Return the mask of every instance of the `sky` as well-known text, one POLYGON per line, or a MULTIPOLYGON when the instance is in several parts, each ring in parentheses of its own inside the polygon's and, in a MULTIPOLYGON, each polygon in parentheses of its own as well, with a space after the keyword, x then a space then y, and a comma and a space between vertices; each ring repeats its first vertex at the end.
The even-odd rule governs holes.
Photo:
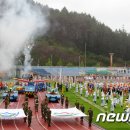
POLYGON ((130 0, 33 0, 39 2, 44 5, 47 5, 52 8, 56 9, 60 9, 60 10, 64 7, 65 7, 70 11, 75 11, 80 13, 84 12, 82 13, 90 14, 90 15, 95 17, 99 22, 103 23, 108 26, 114 31, 116 30, 114 29, 125 29, 127 33, 130 33, 130 0))

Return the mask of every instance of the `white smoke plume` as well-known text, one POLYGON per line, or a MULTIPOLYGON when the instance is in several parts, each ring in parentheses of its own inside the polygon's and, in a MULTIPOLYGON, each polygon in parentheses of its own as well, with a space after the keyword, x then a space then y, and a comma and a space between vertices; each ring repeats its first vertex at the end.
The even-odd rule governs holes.
POLYGON ((31 69, 31 64, 32 60, 31 56, 30 52, 31 54, 31 50, 33 46, 33 44, 27 45, 29 44, 25 45, 24 50, 23 52, 25 57, 24 64, 24 72, 27 73, 30 71, 31 71, 32 67, 31 69))
POLYGON ((30 0, 0 0, 0 71, 8 71, 14 67, 15 63, 15 59, 23 52, 25 45, 29 44, 31 44, 26 42, 31 38, 35 39, 35 35, 36 36, 40 35, 38 34, 39 30, 43 30, 42 34, 45 33, 48 28, 48 22, 46 18, 46 15, 43 15, 43 12, 36 8, 32 8, 30 0))

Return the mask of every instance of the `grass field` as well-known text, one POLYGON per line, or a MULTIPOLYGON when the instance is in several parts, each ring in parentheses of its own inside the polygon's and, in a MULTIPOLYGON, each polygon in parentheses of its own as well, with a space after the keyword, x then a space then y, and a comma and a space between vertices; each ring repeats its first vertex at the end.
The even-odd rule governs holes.
MULTIPOLYGON (((84 104, 85 108, 85 113, 88 114, 87 112, 90 107, 91 107, 94 113, 93 123, 94 123, 102 127, 107 130, 126 130, 130 129, 130 123, 127 123, 125 122, 126 123, 118 122, 119 123, 115 122, 111 123, 105 122, 96 122, 96 119, 98 114, 104 112, 101 110, 105 110, 100 106, 101 102, 100 99, 98 99, 96 104, 98 105, 98 109, 96 106, 93 102, 93 97, 89 97, 88 99, 90 102, 89 104, 86 100, 85 102, 85 96, 80 96, 80 95, 75 93, 75 88, 72 88, 68 91, 70 92, 64 92, 65 96, 67 96, 69 99, 71 105, 74 106, 76 100, 78 100, 80 104, 84 104)), ((119 106, 121 105, 117 105, 116 110, 115 108, 115 113, 119 113, 117 112, 121 113, 123 112, 123 108, 121 107, 119 106)), ((110 102, 109 100, 108 106, 108 110, 110 110, 110 102)), ((84 94, 82 95, 85 95, 85 91, 84 94)))

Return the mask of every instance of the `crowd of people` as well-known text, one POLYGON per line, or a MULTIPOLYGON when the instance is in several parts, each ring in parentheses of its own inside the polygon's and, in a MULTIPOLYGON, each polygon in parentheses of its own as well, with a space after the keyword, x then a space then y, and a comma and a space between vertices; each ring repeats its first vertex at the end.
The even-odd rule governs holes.
MULTIPOLYGON (((68 83, 55 83, 54 86, 55 88, 56 86, 59 91, 60 91, 61 95, 60 101, 62 109, 63 108, 67 108, 65 109, 69 108, 70 102, 69 103, 69 98, 64 96, 63 90, 63 86, 65 86, 66 93, 67 92, 68 92, 70 88, 70 84, 68 83)), ((49 107, 48 106, 48 99, 46 96, 45 98, 41 103, 41 112, 42 118, 43 118, 46 123, 47 121, 47 123, 50 128, 51 124, 51 111, 49 107)), ((28 94, 27 96, 25 93, 25 99, 22 105, 23 106, 23 110, 26 116, 24 119, 25 124, 27 122, 29 128, 31 126, 32 118, 32 114, 33 114, 28 102, 29 102, 28 94)), ((34 106, 36 114, 38 112, 40 111, 38 111, 39 105, 39 101, 37 93, 35 93, 34 96, 34 106)), ((83 104, 79 105, 77 101, 75 104, 76 108, 80 110, 84 113, 85 113, 85 108, 83 104)), ((7 109, 9 105, 10 101, 10 97, 8 96, 11 94, 7 94, 7 95, 5 99, 5 109, 7 109)), ((90 114, 89 119, 89 126, 91 126, 92 120, 93 111, 92 110, 87 112, 90 114)), ((83 122, 84 117, 81 117, 81 121, 83 122)), ((49 87, 51 87, 52 86, 50 82, 49 87)), ((9 91, 8 93, 10 93, 9 91)), ((72 85, 71 86, 72 88, 72 85)))
POLYGON ((49 128, 51 125, 51 111, 49 107, 48 106, 48 100, 46 96, 45 99, 42 101, 41 106, 41 110, 42 118, 43 118, 46 123, 47 121, 49 128))
MULTIPOLYGON (((46 97, 41 103, 41 112, 42 118, 43 118, 46 123, 47 121, 49 128, 51 125, 51 111, 49 107, 48 106, 48 100, 46 97)), ((25 123, 27 119, 28 122, 28 127, 30 127, 32 119, 32 111, 28 105, 28 97, 29 96, 25 95, 25 100, 23 104, 23 109, 26 116, 24 119, 24 121, 25 123)), ((35 112, 38 112, 39 102, 37 94, 35 92, 34 98, 34 102, 35 112)))
MULTIPOLYGON (((62 79, 62 81, 58 82, 52 79, 52 81, 56 83, 52 84, 49 82, 44 84, 45 88, 45 91, 53 86, 55 88, 60 92, 60 100, 61 108, 68 108, 71 106, 70 101, 68 97, 64 95, 64 91, 69 92, 69 91, 72 87, 76 94, 83 96, 87 99, 90 100, 89 96, 95 104, 99 105, 104 109, 106 113, 111 112, 115 112, 116 106, 119 105, 125 110, 126 110, 126 106, 130 108, 130 78, 128 77, 109 76, 89 75, 87 76, 73 79, 69 78, 65 80, 62 79), (108 106, 110 103, 110 110, 108 110, 108 106), (99 103, 100 100, 100 105, 99 103)), ((34 96, 34 104, 35 112, 37 113, 39 109, 39 103, 40 103, 41 115, 43 119, 48 125, 49 128, 51 125, 51 111, 48 105, 48 99, 46 95, 45 97, 41 103, 39 101, 37 93, 35 93, 34 96)), ((29 100, 28 95, 25 94, 25 99, 23 105, 22 103, 24 114, 25 112, 26 117, 24 119, 25 124, 27 122, 29 128, 31 126, 32 118, 32 111, 29 105, 28 105, 29 100)), ((77 99, 75 102, 75 107, 84 113, 88 113, 88 123, 90 128, 92 123, 93 117, 93 112, 92 108, 89 108, 87 112, 84 105, 85 104, 80 103, 77 99)), ((5 90, 6 88, 10 88, 15 84, 11 82, 1 82, 0 80, 0 90, 5 90)), ((8 109, 8 107, 10 103, 10 97, 11 89, 8 92, 7 96, 5 98, 5 109, 8 109)), ((85 118, 84 117, 80 117, 82 123, 85 118)), ((24 84, 20 84, 23 85, 24 87, 24 84)), ((32 80, 33 79, 29 80, 32 81, 32 80)))
POLYGON ((129 77, 125 77, 109 76, 104 76, 88 75, 90 76, 86 76, 79 79, 78 78, 73 81, 73 82, 68 80, 67 82, 66 80, 65 86, 69 86, 66 92, 70 89, 73 88, 75 88, 75 93, 79 94, 87 99, 92 99, 94 103, 103 107, 106 112, 114 112, 117 105, 120 105, 125 111, 126 107, 130 106, 130 79, 129 77), (108 107, 109 102, 111 104, 109 110, 109 105, 108 107), (100 103, 99 105, 99 101, 100 99, 100 103), (97 102, 98 99, 98 104, 97 102), (124 101, 125 100, 127 101, 124 101))
POLYGON ((30 127, 32 119, 32 111, 28 105, 28 97, 29 96, 25 95, 25 100, 23 104, 22 103, 24 114, 25 112, 26 117, 24 119, 25 124, 27 119, 28 123, 28 127, 30 127))

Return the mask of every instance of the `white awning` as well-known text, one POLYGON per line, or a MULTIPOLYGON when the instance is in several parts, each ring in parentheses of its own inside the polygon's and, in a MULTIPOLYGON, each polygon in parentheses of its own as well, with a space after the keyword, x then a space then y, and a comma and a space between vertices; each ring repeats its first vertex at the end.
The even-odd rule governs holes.
POLYGON ((83 117, 88 115, 85 114, 75 107, 74 108, 62 109, 50 109, 51 111, 51 116, 53 117, 64 118, 68 118, 79 117, 83 117))
POLYGON ((9 119, 7 120, 14 119, 18 119, 26 117, 25 113, 24 113, 23 109, 0 109, 0 119, 9 119))

